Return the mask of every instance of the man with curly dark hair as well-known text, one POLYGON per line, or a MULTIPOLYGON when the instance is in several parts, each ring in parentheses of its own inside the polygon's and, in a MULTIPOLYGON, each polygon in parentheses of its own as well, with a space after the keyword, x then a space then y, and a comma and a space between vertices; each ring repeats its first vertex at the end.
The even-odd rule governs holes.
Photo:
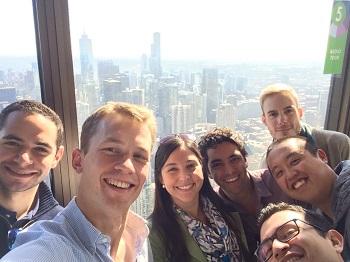
POLYGON ((203 158, 203 165, 206 170, 209 177, 213 179, 219 187, 217 191, 220 196, 230 209, 239 211, 244 219, 242 219, 247 236, 248 244, 251 253, 255 250, 257 242, 259 238, 258 231, 256 224, 256 219, 260 209, 270 203, 276 203, 281 201, 293 203, 294 201, 282 192, 267 169, 252 171, 248 171, 247 152, 244 146, 244 142, 239 133, 227 128, 216 128, 200 138, 199 145, 200 151, 203 158))

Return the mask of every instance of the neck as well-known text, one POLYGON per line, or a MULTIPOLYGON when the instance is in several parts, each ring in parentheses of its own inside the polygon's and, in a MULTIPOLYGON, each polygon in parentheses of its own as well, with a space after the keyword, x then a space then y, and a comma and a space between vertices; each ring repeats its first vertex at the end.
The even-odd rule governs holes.
POLYGON ((331 205, 331 200, 329 199, 325 200, 327 201, 323 201, 319 204, 315 204, 314 206, 317 207, 325 214, 334 221, 335 217, 332 210, 331 205))
POLYGON ((201 208, 199 202, 199 195, 196 200, 190 203, 175 203, 176 205, 188 214, 194 218, 195 218, 202 221, 203 219, 203 215, 201 211, 201 208))
POLYGON ((18 220, 19 219, 27 214, 32 208, 35 202, 38 189, 39 186, 37 186, 22 192, 10 192, 1 188, 0 193, 0 205, 4 208, 10 211, 15 212, 16 212, 16 216, 18 220))
POLYGON ((77 195, 76 202, 79 208, 92 225, 104 234, 111 238, 111 247, 110 254, 112 258, 116 257, 121 238, 126 224, 129 209, 120 209, 114 208, 113 213, 110 208, 107 212, 105 207, 92 203, 77 195))
POLYGON ((254 184, 251 180, 251 177, 249 181, 250 182, 246 188, 246 190, 241 190, 240 192, 236 193, 228 192, 222 189, 222 190, 227 197, 232 201, 239 204, 247 213, 251 214, 256 215, 258 209, 257 196, 257 195, 254 188, 254 184))

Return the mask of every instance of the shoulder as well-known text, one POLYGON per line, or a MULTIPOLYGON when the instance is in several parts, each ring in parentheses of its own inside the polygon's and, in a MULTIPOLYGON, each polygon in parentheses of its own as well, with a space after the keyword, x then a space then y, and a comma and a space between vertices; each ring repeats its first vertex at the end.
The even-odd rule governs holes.
MULTIPOLYGON (((312 135, 316 140, 320 139, 324 139, 328 142, 338 142, 340 143, 345 142, 349 143, 350 139, 349 138, 346 134, 340 132, 329 130, 325 130, 313 128, 312 131, 312 135)), ((317 140, 316 143, 318 142, 317 140)))
POLYGON ((67 241, 61 236, 57 235, 45 235, 37 239, 26 243, 25 243, 11 251, 5 256, 3 257, 1 261, 11 262, 20 261, 27 262, 31 261, 40 262, 62 262, 63 253, 66 261, 74 261, 74 250, 72 246, 67 245, 67 241))

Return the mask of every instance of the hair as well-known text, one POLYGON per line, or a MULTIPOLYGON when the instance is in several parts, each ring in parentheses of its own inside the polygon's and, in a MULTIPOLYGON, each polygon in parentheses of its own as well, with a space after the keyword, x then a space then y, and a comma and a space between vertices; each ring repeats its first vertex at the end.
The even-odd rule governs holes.
POLYGON ((262 90, 260 94, 260 105, 263 113, 264 115, 263 105, 266 98, 273 95, 280 94, 286 95, 292 98, 298 107, 299 107, 299 100, 297 95, 295 91, 292 87, 285 84, 280 83, 276 83, 267 86, 264 88, 262 90))
POLYGON ((39 102, 31 100, 21 100, 10 104, 1 111, 0 116, 0 130, 2 130, 5 125, 7 119, 9 115, 13 112, 22 112, 26 114, 37 114, 41 115, 50 120, 54 123, 57 129, 56 145, 57 149, 62 145, 63 141, 63 136, 64 130, 62 122, 60 118, 52 109, 45 105, 39 102))
POLYGON ((316 156, 317 156, 317 153, 318 149, 314 142, 308 140, 306 137, 300 136, 292 136, 290 137, 286 137, 273 141, 268 147, 266 154, 266 163, 268 158, 268 157, 271 152, 275 147, 288 140, 295 140, 295 143, 298 143, 299 147, 305 148, 311 155, 316 156), (305 142, 305 144, 303 147, 302 142, 305 142))
POLYGON ((152 141, 152 146, 156 139, 156 121, 153 112, 145 107, 144 106, 121 102, 108 102, 108 103, 100 107, 84 121, 81 132, 80 147, 85 154, 89 148, 89 144, 90 140, 93 136, 97 132, 99 124, 103 119, 106 116, 110 114, 118 114, 130 119, 136 121, 140 123, 145 123, 148 127, 151 133, 152 141))
POLYGON ((207 172, 208 172, 208 150, 214 148, 215 148, 220 144, 224 142, 228 142, 236 146, 244 158, 246 159, 246 158, 248 154, 244 146, 244 142, 240 134, 228 128, 214 128, 213 130, 208 132, 208 133, 201 137, 199 142, 198 145, 201 155, 203 158, 204 166, 207 172))
MULTIPOLYGON (((165 142, 161 142, 157 150, 155 157, 155 200, 154 209, 150 217, 152 221, 152 227, 159 233, 161 238, 164 242, 167 256, 167 261, 189 261, 189 253, 179 224, 176 218, 176 214, 173 208, 173 201, 166 189, 162 188, 161 177, 162 168, 169 157, 176 149, 184 147, 193 152, 198 159, 201 165, 202 165, 201 155, 195 142, 180 135, 173 135, 173 137, 165 140, 165 142)), ((242 244, 241 233, 231 221, 224 207, 222 202, 211 186, 209 180, 208 176, 204 170, 203 171, 204 179, 202 188, 200 190, 199 194, 209 199, 222 215, 228 226, 235 234, 240 245, 241 255, 245 257, 249 256, 246 247, 242 244)))
POLYGON ((316 212, 316 211, 304 209, 303 207, 296 205, 289 204, 282 202, 277 204, 273 203, 268 204, 267 206, 262 209, 258 217, 258 226, 260 230, 264 222, 270 218, 273 214, 283 211, 291 211, 299 213, 304 214, 305 218, 305 222, 306 222, 314 226, 314 228, 321 236, 325 236, 328 231, 333 228, 332 222, 328 220, 321 214, 316 212), (322 230, 321 232, 320 227, 322 230))

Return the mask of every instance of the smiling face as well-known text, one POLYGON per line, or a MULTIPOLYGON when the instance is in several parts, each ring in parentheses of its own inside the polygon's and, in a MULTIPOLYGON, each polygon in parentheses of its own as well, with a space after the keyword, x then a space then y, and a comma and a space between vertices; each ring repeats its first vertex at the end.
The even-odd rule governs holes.
POLYGON ((73 154, 73 165, 77 172, 82 174, 79 186, 77 201, 81 208, 105 210, 107 213, 114 209, 119 210, 124 209, 128 209, 138 196, 143 186, 149 171, 149 161, 151 152, 152 140, 150 130, 147 125, 136 121, 117 113, 109 113, 99 122, 97 132, 89 139, 89 150, 85 153, 76 149, 73 154))
MULTIPOLYGON (((282 261, 286 262, 293 261, 315 261, 319 262, 338 261, 343 261, 340 254, 342 250, 342 243, 343 241, 341 235, 333 230, 328 231, 325 237, 321 236, 312 226, 303 223, 299 221, 296 221, 301 231, 297 235, 286 243, 281 242, 276 239, 272 242, 271 248, 268 252, 273 254, 269 261, 282 261)), ((299 219, 305 222, 305 217, 303 213, 287 210, 281 211, 274 214, 264 222, 261 228, 260 233, 261 242, 272 236, 281 225, 293 219, 299 219)))
POLYGON ((285 137, 299 135, 301 127, 300 119, 303 115, 303 111, 292 98, 290 95, 283 93, 277 93, 266 97, 263 103, 262 108, 263 110, 262 121, 267 127, 271 135, 275 139, 279 139, 285 137))
POLYGON ((9 194, 12 192, 23 192, 31 189, 35 192, 38 185, 49 173, 51 168, 55 168, 63 154, 63 147, 57 148, 56 144, 57 134, 57 127, 51 120, 40 114, 32 114, 16 111, 9 114, 4 126, 0 131, 0 191, 4 194, 9 194))
POLYGON ((246 190, 250 185, 249 178, 247 172, 247 163, 245 159, 239 150, 237 146, 232 143, 228 142, 222 142, 214 148, 210 148, 207 150, 208 160, 208 169, 211 176, 215 181, 228 196, 233 196, 242 192, 246 190))
POLYGON ((161 169, 161 181, 167 191, 170 195, 176 205, 185 210, 189 206, 198 204, 199 200, 199 192, 202 187, 203 183, 203 174, 202 167, 196 155, 190 150, 184 146, 180 146, 171 153, 161 169))
POLYGON ((273 176, 280 187, 284 192, 292 198, 295 199, 310 203, 318 207, 326 202, 330 202, 332 186, 336 176, 333 170, 326 163, 327 159, 325 153, 319 149, 316 156, 312 155, 309 151, 305 149, 305 145, 306 141, 296 138, 290 138, 274 146, 268 155, 267 162, 273 176))

